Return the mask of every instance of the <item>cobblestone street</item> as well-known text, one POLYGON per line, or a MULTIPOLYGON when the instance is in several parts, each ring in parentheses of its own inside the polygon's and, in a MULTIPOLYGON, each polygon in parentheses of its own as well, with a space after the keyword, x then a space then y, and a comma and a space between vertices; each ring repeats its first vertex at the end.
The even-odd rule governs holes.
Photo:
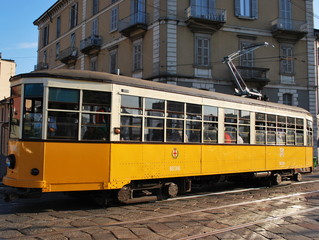
POLYGON ((128 205, 118 205, 105 208, 100 208, 90 201, 71 198, 61 194, 48 194, 39 199, 22 199, 9 203, 0 200, 0 225, 1 239, 217 239, 283 239, 294 240, 319 239, 319 177, 317 173, 303 177, 305 181, 298 183, 294 182, 283 184, 277 187, 241 188, 226 185, 223 189, 211 189, 211 192, 203 192, 162 201, 128 205))

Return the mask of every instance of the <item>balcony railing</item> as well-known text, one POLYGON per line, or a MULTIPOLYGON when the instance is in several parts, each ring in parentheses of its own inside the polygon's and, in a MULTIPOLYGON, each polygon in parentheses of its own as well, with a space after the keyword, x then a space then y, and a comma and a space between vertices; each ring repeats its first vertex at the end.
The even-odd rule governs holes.
POLYGON ((81 40, 80 45, 80 51, 85 54, 91 54, 92 52, 96 52, 100 50, 102 43, 102 38, 100 36, 94 35, 92 35, 87 38, 83 40, 81 40))
POLYGON ((69 47, 61 51, 60 52, 57 59, 66 64, 70 64, 72 62, 76 61, 76 60, 78 56, 78 52, 77 48, 73 47, 69 47))
POLYGON ((270 81, 268 76, 269 68, 250 67, 242 66, 236 66, 241 75, 244 80, 251 83, 253 82, 255 87, 259 89, 263 87, 270 81))
POLYGON ((186 9, 187 17, 188 18, 192 18, 203 19, 215 22, 226 22, 226 11, 225 9, 209 8, 208 8, 204 6, 198 6, 194 5, 196 6, 190 6, 186 9))
POLYGON ((296 41, 300 39, 306 35, 308 31, 307 28, 307 22, 303 21, 287 19, 281 18, 280 18, 273 20, 271 23, 271 27, 272 33, 275 38, 288 39, 294 40, 296 41))
POLYGON ((118 28, 121 33, 126 36, 130 36, 131 33, 138 30, 146 31, 147 30, 148 22, 148 14, 144 12, 140 11, 141 12, 137 12, 119 21, 119 23, 118 28))

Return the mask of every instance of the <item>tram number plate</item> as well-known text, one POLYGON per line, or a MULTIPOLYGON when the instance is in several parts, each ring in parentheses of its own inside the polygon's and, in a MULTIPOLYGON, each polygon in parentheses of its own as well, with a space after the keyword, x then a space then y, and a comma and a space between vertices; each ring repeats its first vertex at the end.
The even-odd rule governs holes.
POLYGON ((181 170, 180 166, 170 166, 170 171, 180 171, 181 170))

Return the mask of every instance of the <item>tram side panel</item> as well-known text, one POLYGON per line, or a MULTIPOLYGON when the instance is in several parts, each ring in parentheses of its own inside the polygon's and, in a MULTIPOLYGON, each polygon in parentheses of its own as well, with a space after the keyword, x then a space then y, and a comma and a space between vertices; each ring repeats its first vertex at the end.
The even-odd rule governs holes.
POLYGON ((110 144, 83 143, 69 143, 47 142, 45 146, 45 157, 44 178, 46 182, 46 188, 43 190, 49 192, 54 191, 73 191, 96 190, 100 190, 104 189, 109 181, 110 144))
POLYGON ((309 167, 312 165, 307 160, 309 154, 311 155, 313 154, 308 152, 306 147, 283 146, 267 146, 266 158, 267 160, 267 170, 272 170, 293 169, 309 167))
POLYGON ((115 187, 121 187, 133 180, 164 178, 201 175, 201 145, 187 145, 182 144, 178 145, 170 144, 126 144, 112 144, 111 177, 110 175, 111 184, 115 187))

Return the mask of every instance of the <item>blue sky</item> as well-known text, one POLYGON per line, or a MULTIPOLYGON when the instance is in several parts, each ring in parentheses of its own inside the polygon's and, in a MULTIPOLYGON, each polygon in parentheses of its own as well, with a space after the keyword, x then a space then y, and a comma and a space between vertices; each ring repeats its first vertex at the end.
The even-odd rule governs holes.
MULTIPOLYGON (((37 61, 37 55, 38 33, 37 27, 33 25, 33 21, 37 19, 43 13, 57 1, 55 0, 0 0, 0 50, 3 59, 13 59, 17 64, 16 74, 33 71, 37 61)), ((315 22, 315 28, 319 29, 319 0, 314 0, 315 22)))

